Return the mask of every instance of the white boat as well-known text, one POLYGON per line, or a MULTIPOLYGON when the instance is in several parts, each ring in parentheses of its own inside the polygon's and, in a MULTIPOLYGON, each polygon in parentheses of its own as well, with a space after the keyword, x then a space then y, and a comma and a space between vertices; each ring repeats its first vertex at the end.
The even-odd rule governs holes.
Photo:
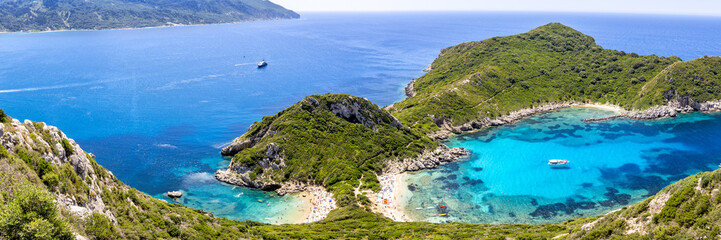
POLYGON ((548 165, 555 166, 560 165, 564 165, 568 163, 570 161, 563 159, 564 160, 558 159, 552 159, 548 161, 548 165))
POLYGON ((267 66, 268 65, 266 61, 262 60, 264 61, 259 62, 257 66, 259 67, 257 68, 262 68, 267 66))

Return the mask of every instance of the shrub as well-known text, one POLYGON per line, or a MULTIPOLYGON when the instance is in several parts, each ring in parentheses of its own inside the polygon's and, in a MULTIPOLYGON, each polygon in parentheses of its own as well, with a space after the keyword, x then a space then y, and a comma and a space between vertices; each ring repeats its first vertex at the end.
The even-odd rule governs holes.
POLYGON ((54 173, 50 173, 43 176, 42 175, 42 180, 43 182, 49 189, 54 190, 59 186, 60 181, 58 176, 54 173))
POLYGON ((65 156, 67 157, 71 156, 74 152, 72 145, 65 139, 62 139, 61 142, 61 144, 63 148, 65 151, 65 156))
POLYGON ((116 230, 113 224, 106 217, 101 214, 93 213, 85 219, 85 227, 87 235, 92 239, 113 239, 117 238, 116 230))
POLYGON ((654 221, 659 222, 666 222, 675 218, 679 207, 689 199, 693 195, 694 191, 694 186, 687 186, 677 192, 668 199, 665 205, 661 211, 654 219, 654 221))
POLYGON ((75 239, 69 228, 58 216, 57 207, 51 194, 35 186, 25 185, 15 191, 11 201, 4 203, 0 206, 0 239, 75 239))
POLYGON ((10 156, 9 152, 7 150, 4 146, 0 145, 0 158, 9 158, 10 156))
POLYGON ((6 115, 7 114, 3 111, 5 110, 0 109, 0 123, 9 123, 10 121, 10 117, 6 115))

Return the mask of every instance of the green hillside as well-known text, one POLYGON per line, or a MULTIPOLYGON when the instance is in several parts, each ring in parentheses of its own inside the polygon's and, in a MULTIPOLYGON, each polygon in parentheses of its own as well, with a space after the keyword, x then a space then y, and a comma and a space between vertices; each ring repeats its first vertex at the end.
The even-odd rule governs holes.
POLYGON ((386 111, 366 99, 343 94, 310 96, 273 116, 264 117, 262 121, 252 125, 249 131, 224 150, 224 154, 234 156, 230 168, 233 172, 241 174, 249 186, 262 186, 268 190, 279 188, 282 182, 294 182, 318 184, 328 187, 335 195, 340 205, 346 205, 357 202, 352 189, 359 187, 376 191, 381 190, 375 175, 381 173, 388 159, 395 159, 415 157, 426 149, 433 149, 439 144, 424 135, 401 125, 398 121, 386 111))
POLYGON ((96 29, 138 28, 159 26, 226 23, 256 20, 290 18, 299 18, 298 14, 266 0, 98 0, 0 0, 0 31, 14 32, 19 31, 79 30, 88 29, 96 29))
POLYGON ((562 24, 551 23, 522 34, 504 37, 496 37, 482 41, 465 43, 442 50, 441 54, 431 65, 432 71, 414 81, 413 88, 417 92, 414 96, 393 105, 392 113, 408 126, 422 129, 426 132, 438 130, 434 120, 446 117, 455 126, 476 120, 496 118, 517 110, 552 103, 559 103, 568 101, 606 103, 618 105, 629 110, 642 110, 657 105, 664 105, 671 97, 665 98, 661 95, 676 87, 679 99, 687 96, 698 102, 721 98, 721 76, 720 58, 712 57, 686 62, 676 57, 643 56, 633 53, 604 49, 595 43, 594 39, 562 24))

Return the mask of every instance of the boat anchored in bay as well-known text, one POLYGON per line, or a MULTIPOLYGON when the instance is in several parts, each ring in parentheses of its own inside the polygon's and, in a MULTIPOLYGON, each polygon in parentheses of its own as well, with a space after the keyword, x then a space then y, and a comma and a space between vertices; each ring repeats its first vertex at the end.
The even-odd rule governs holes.
POLYGON ((553 166, 562 166, 568 163, 569 163, 569 161, 564 159, 552 159, 548 161, 548 165, 553 166))

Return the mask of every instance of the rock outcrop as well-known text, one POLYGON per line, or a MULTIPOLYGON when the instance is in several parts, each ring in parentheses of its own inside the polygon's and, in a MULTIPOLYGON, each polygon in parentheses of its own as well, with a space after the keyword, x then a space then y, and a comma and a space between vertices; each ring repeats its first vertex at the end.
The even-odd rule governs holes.
POLYGON ((169 197, 175 199, 182 197, 183 193, 180 191, 170 191, 172 192, 168 192, 167 195, 169 197))
MULTIPOLYGON (((329 109, 339 117, 353 123, 359 123, 377 132, 377 124, 381 124, 381 122, 386 121, 392 126, 398 128, 402 128, 401 123, 394 117, 381 109, 380 107, 376 106, 372 109, 368 109, 367 103, 369 102, 366 98, 362 104, 357 97, 349 97, 341 101, 329 103, 329 109)), ((317 107, 319 104, 317 100, 312 97, 306 97, 307 102, 313 101, 317 107)))
POLYGON ((221 155, 226 156, 232 156, 245 149, 253 147, 256 144, 262 139, 272 135, 276 132, 270 130, 270 125, 260 128, 255 132, 250 132, 257 123, 255 123, 249 127, 249 132, 240 137, 236 138, 232 143, 221 150, 221 155))
POLYGON ((721 110, 721 100, 714 100, 701 103, 696 102, 687 97, 677 99, 670 100, 666 105, 656 106, 652 107, 646 110, 638 111, 631 111, 625 114, 627 118, 636 119, 641 119, 648 120, 669 117, 673 117, 680 113, 687 113, 697 111, 709 112, 721 110))
POLYGON ((426 150, 421 154, 414 158, 407 158, 399 160, 397 159, 389 159, 384 170, 384 174, 396 174, 408 171, 417 171, 425 169, 432 169, 446 163, 453 162, 468 156, 469 152, 465 149, 461 148, 450 148, 442 144, 439 147, 433 150, 426 150))
POLYGON ((414 97, 416 94, 414 87, 414 85, 417 79, 413 79, 405 88, 405 95, 408 97, 414 97))
POLYGON ((91 191, 87 194, 87 199, 81 199, 72 195, 58 192, 56 200, 60 206, 79 216, 84 217, 94 212, 102 214, 112 221, 117 222, 112 212, 106 209, 105 204, 100 196, 103 191, 103 186, 113 182, 114 177, 108 170, 107 173, 111 176, 103 178, 96 173, 91 160, 92 154, 88 154, 73 140, 69 138, 56 127, 47 125, 43 123, 38 123, 27 120, 21 122, 14 118, 9 124, 0 124, 0 142, 8 151, 15 152, 19 149, 23 149, 32 150, 40 153, 45 160, 53 165, 60 166, 66 163, 73 167, 76 174, 84 180, 91 191))
POLYGON ((282 184, 270 179, 260 178, 252 173, 258 166, 264 170, 277 170, 285 167, 284 157, 279 146, 275 143, 271 143, 266 146, 264 154, 266 157, 257 162, 259 163, 248 166, 244 166, 239 164, 232 165, 226 170, 220 170, 216 171, 215 176, 217 180, 231 184, 269 191, 274 191, 282 188, 286 192, 290 191, 288 186, 284 189, 282 184))

